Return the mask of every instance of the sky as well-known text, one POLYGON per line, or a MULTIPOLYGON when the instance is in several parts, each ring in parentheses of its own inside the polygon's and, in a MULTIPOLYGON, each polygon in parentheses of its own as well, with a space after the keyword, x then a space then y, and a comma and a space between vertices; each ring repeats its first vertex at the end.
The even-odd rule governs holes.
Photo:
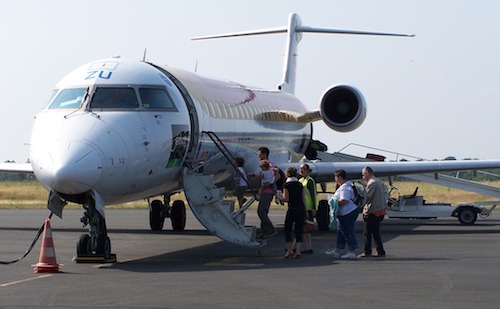
POLYGON ((228 0, 197 1, 193 0, 173 1, 152 0, 138 1, 112 1, 0 0, 0 103, 2 107, 0 114, 0 163, 9 160, 24 162, 28 159, 31 129, 35 116, 46 105, 51 89, 69 72, 86 63, 111 56, 142 59, 146 48, 147 61, 194 71, 207 76, 230 80, 250 86, 274 89, 281 81, 286 38, 285 34, 191 42, 190 37, 213 34, 286 26, 290 12, 299 14, 303 25, 330 28, 416 34, 414 38, 377 37, 317 34, 304 34, 299 46, 298 70, 295 95, 311 110, 318 109, 322 94, 332 85, 343 83, 358 87, 367 101, 367 117, 363 125, 352 133, 336 133, 319 122, 314 124, 314 138, 324 142, 331 152, 340 150, 361 156, 368 152, 386 155, 390 159, 410 158, 441 159, 450 156, 458 158, 500 159, 500 145, 496 144, 500 110, 500 18, 500 2, 495 0, 417 0, 397 1, 341 0, 275 0, 232 1, 228 0))

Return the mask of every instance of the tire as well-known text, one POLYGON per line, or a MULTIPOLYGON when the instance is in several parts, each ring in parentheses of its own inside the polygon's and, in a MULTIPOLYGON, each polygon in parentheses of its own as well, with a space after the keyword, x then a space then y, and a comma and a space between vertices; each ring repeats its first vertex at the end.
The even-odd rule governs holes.
POLYGON ((172 229, 175 231, 184 231, 186 223, 186 212, 185 203, 181 200, 177 200, 173 202, 173 203, 171 211, 171 217, 172 229))
POLYGON ((90 236, 87 234, 81 234, 78 240, 77 241, 77 257, 86 256, 90 255, 90 236))
POLYGON ((106 259, 110 258, 111 252, 111 244, 110 239, 109 237, 100 235, 98 238, 97 250, 97 254, 100 255, 104 256, 105 260, 106 259))
POLYGON ((462 225, 470 225, 474 224, 477 218, 477 213, 474 209, 467 207, 469 208, 464 208, 459 211, 458 215, 458 219, 462 225))
POLYGON ((318 225, 318 230, 321 231, 327 231, 329 230, 330 218, 330 208, 327 200, 320 200, 318 205, 318 209, 316 214, 316 218, 318 225))
POLYGON ((150 227, 152 231, 159 231, 163 229, 164 223, 164 219, 162 209, 163 211, 163 203, 159 200, 154 200, 151 202, 150 209, 150 227))

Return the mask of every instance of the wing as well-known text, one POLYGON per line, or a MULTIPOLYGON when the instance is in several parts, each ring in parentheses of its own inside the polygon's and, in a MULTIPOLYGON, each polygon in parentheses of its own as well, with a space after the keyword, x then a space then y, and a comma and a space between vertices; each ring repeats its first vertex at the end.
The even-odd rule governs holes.
POLYGON ((33 173, 33 169, 31 164, 29 163, 0 163, 0 173, 6 173, 27 174, 31 174, 33 173))
MULTIPOLYGON (((374 161, 354 162, 306 162, 312 170, 311 175, 318 182, 330 182, 334 181, 334 172, 339 169, 344 169, 347 173, 349 178, 361 178, 361 171, 364 166, 369 166, 373 169, 376 176, 389 176, 414 174, 433 173, 449 171, 472 170, 495 169, 500 167, 500 160, 455 160, 453 161, 427 161, 405 162, 378 162, 374 161)), ((289 164, 278 164, 278 167, 284 170, 289 166, 299 167, 301 163, 291 163, 289 164)))

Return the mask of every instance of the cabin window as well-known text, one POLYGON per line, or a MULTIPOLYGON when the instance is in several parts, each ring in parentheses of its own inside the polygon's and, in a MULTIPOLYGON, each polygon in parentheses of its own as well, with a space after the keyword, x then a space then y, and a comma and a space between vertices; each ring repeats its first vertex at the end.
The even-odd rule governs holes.
POLYGON ((51 104, 50 103, 49 109, 76 109, 80 108, 82 102, 86 92, 88 88, 71 88, 69 89, 64 89, 59 92, 51 104))
POLYGON ((160 109, 165 110, 178 111, 174 104, 172 99, 169 95, 164 89, 160 88, 139 88, 139 92, 143 107, 147 109, 160 109))
POLYGON ((105 88, 101 87, 96 89, 90 104, 90 108, 103 109, 135 109, 139 107, 139 105, 135 91, 133 88, 123 88, 107 87, 105 88))

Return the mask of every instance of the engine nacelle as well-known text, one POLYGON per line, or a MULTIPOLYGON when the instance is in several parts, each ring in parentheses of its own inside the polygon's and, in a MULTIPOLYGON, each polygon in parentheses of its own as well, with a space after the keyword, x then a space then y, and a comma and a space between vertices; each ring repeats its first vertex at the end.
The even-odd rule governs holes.
POLYGON ((340 132, 349 132, 355 130, 363 123, 366 116, 366 103, 364 98, 360 91, 352 86, 344 85, 336 85, 326 91, 322 97, 320 107, 321 116, 326 125, 333 130, 340 132))

